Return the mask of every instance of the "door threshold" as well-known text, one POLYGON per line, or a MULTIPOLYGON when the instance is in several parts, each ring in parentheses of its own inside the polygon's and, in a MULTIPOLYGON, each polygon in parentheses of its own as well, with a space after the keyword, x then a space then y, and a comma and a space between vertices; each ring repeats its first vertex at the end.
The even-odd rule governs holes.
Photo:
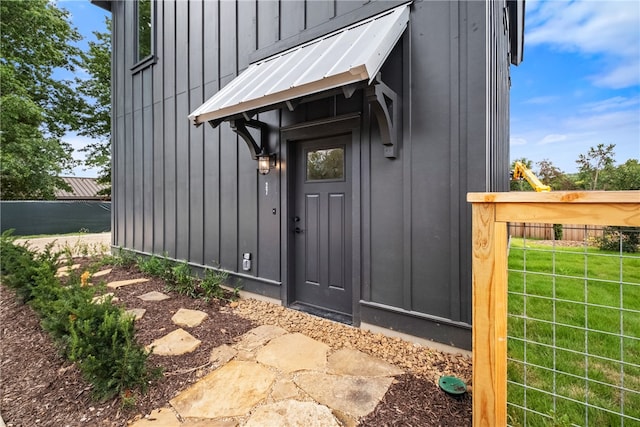
POLYGON ((295 302, 289 305, 290 310, 291 309, 303 312, 314 316, 323 318, 337 322, 349 325, 353 325, 352 316, 347 314, 341 313, 300 302, 295 302))

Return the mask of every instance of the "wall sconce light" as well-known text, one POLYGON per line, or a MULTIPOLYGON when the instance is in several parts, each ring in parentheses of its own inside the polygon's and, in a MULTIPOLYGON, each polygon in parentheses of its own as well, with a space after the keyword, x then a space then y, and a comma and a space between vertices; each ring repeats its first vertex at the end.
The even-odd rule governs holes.
POLYGON ((262 154, 258 156, 258 170, 261 175, 267 175, 271 169, 275 168, 276 162, 276 154, 262 154))

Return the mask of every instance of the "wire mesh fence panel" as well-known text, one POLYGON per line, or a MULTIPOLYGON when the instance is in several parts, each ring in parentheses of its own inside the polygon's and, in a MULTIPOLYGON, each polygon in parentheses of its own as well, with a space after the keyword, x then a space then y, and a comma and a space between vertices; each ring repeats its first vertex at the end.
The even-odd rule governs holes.
POLYGON ((606 227, 594 232, 593 225, 569 228, 572 235, 583 235, 572 241, 555 240, 541 241, 525 237, 510 237, 509 242, 508 271, 507 362, 507 415, 510 426, 640 426, 640 252, 640 228, 606 227))

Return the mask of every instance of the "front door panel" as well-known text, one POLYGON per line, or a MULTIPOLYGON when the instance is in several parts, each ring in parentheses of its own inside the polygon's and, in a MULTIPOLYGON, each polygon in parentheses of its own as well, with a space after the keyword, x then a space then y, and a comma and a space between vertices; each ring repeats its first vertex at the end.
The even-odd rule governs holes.
POLYGON ((352 296, 350 258, 351 254, 351 171, 349 167, 351 163, 351 134, 293 142, 295 146, 295 192, 294 213, 295 301, 302 303, 350 315, 352 311, 352 296))

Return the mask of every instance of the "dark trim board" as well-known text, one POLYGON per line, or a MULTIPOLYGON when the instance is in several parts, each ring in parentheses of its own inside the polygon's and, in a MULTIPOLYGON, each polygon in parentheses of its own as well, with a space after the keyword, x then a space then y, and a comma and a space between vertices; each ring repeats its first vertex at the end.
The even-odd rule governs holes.
MULTIPOLYGON (((269 282, 248 276, 240 275, 234 272, 228 272, 230 277, 234 279, 234 282, 230 285, 233 287, 239 287, 240 290, 275 299, 280 299, 281 285, 275 282, 269 282)), ((209 269, 212 267, 196 266, 202 270, 209 269)))
POLYGON ((356 325, 360 326, 361 322, 372 324, 396 331, 446 344, 471 351, 472 345, 471 325, 460 322, 454 322, 443 319, 425 315, 415 312, 408 311, 389 306, 362 301, 360 301, 360 320, 356 325))
POLYGON ((299 311, 318 317, 349 325, 353 324, 351 316, 346 315, 332 311, 326 310, 322 308, 313 305, 296 302, 288 306, 290 307, 288 308, 299 311))

